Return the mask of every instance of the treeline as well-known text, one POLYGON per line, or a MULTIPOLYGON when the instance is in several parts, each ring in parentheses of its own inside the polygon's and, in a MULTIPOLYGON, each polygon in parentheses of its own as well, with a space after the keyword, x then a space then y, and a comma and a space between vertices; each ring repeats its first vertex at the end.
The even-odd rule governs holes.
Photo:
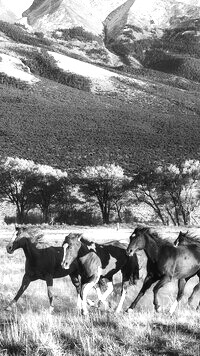
MULTIPOLYGON (((37 209, 41 212, 41 222, 50 223, 51 221, 70 224, 83 224, 88 225, 101 223, 108 224, 113 221, 121 222, 133 219, 130 213, 133 206, 138 208, 142 204, 154 215, 154 219, 159 221, 163 224, 186 225, 190 224, 192 215, 199 205, 200 179, 200 161, 189 160, 177 165, 156 165, 149 170, 134 173, 130 176, 125 175, 124 171, 119 165, 111 164, 86 167, 79 172, 72 171, 68 172, 45 165, 36 164, 32 161, 9 157, 1 161, 0 170, 0 195, 2 200, 7 200, 16 206, 16 222, 21 223, 26 223, 31 212, 37 209)), ((7 217, 7 222, 13 221, 7 217)))

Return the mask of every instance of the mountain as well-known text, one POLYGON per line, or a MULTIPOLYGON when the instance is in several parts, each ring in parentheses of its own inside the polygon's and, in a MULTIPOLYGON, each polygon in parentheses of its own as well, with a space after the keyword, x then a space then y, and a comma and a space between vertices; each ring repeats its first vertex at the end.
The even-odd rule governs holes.
POLYGON ((65 28, 79 25, 92 32, 101 34, 103 29, 103 23, 112 30, 113 25, 119 27, 123 25, 134 26, 141 29, 145 35, 149 34, 153 31, 158 31, 173 26, 178 21, 189 18, 195 18, 199 17, 200 11, 200 4, 199 0, 147 0, 130 0, 126 1, 122 0, 85 0, 84 2, 80 0, 34 0, 32 5, 22 15, 27 18, 29 24, 37 30, 47 31, 51 31, 60 27, 65 28))
POLYGON ((6 7, 6 6, 1 0, 0 2, 0 19, 4 21, 13 22, 17 20, 17 18, 16 14, 6 7))
POLYGON ((19 21, 19 20, 22 16, 23 11, 27 9, 31 4, 34 1, 32 0, 20 0, 16 1, 10 0, 0 0, 0 20, 11 22, 14 22, 19 21))
POLYGON ((164 161, 170 163, 179 162, 185 159, 199 159, 200 149, 199 137, 200 133, 200 100, 199 5, 197 1, 180 2, 175 1, 149 0, 147 4, 142 0, 115 1, 107 0, 85 0, 53 1, 42 0, 34 2, 23 14, 32 28, 31 32, 20 24, 14 25, 0 20, 0 156, 17 156, 62 168, 80 168, 85 166, 110 162, 119 164, 129 173, 164 161))

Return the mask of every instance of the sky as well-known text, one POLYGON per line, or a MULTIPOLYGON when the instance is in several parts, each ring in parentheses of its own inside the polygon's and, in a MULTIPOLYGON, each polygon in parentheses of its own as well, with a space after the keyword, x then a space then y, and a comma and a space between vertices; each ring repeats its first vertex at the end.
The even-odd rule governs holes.
POLYGON ((21 17, 23 11, 24 11, 30 7, 30 6, 33 2, 33 0, 2 0, 1 2, 6 8, 10 10, 14 13, 19 17, 21 17))

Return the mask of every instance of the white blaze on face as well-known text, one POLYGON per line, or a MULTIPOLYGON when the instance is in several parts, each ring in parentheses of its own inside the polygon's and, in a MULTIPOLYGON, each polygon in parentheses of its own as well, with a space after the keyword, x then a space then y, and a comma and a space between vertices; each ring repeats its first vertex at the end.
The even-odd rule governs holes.
POLYGON ((11 238, 10 243, 14 242, 15 238, 16 240, 17 235, 17 231, 15 230, 12 235, 11 238))
POLYGON ((65 261, 66 255, 66 251, 69 245, 67 244, 69 243, 65 243, 63 246, 64 254, 63 253, 62 267, 66 269, 68 269, 68 266, 66 265, 68 265, 65 261))

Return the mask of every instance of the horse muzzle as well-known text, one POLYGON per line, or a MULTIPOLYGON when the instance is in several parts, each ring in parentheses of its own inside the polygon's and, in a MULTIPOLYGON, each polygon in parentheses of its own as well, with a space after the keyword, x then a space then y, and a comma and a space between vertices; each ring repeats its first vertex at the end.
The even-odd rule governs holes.
POLYGON ((7 245, 9 246, 6 246, 7 253, 12 254, 14 251, 14 249, 12 245, 7 245))
POLYGON ((127 249, 126 253, 128 257, 129 256, 133 256, 133 252, 134 253, 132 249, 127 249))
POLYGON ((65 262, 62 262, 61 265, 62 268, 65 269, 69 269, 70 267, 69 263, 65 262))

